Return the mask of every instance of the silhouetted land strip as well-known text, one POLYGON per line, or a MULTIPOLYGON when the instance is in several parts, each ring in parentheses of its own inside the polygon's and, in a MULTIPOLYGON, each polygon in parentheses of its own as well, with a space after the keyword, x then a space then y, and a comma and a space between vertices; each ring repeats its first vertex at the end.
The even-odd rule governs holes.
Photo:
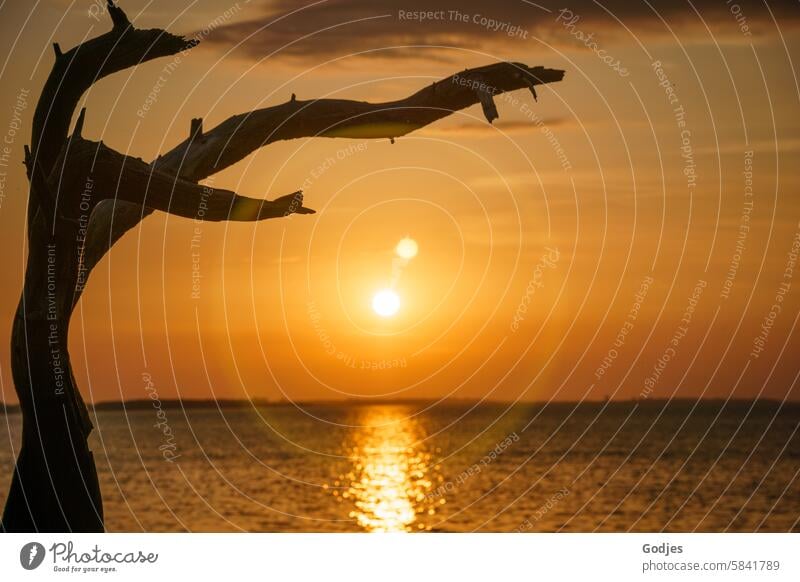
MULTIPOLYGON (((632 399, 607 401, 526 401, 514 403, 503 400, 451 399, 440 401, 433 399, 364 399, 281 401, 261 399, 250 400, 242 399, 165 399, 159 401, 161 408, 177 410, 219 409, 245 409, 267 407, 300 407, 351 406, 355 407, 372 406, 405 406, 423 409, 433 407, 462 407, 467 408, 475 406, 505 408, 509 406, 539 410, 563 411, 569 409, 596 411, 606 406, 608 410, 627 411, 636 406, 650 410, 665 408, 675 413, 685 408, 687 413, 693 408, 701 408, 705 410, 724 408, 741 412, 752 407, 754 411, 765 412, 781 409, 781 414, 788 413, 800 414, 800 401, 787 401, 782 404, 780 400, 767 398, 757 399, 705 399, 679 398, 675 399, 632 399)), ((128 411, 151 410, 155 406, 150 398, 115 401, 102 401, 88 407, 97 411, 128 411)), ((19 405, 0 403, 0 411, 9 414, 19 413, 19 405)))

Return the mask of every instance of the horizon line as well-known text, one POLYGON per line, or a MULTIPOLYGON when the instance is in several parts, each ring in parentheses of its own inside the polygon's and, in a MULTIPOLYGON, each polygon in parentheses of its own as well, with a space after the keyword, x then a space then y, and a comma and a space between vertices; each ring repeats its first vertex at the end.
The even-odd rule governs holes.
MULTIPOLYGON (((148 408, 156 401, 163 405, 179 405, 192 408, 230 406, 243 407, 247 406, 330 405, 352 405, 356 406, 418 404, 453 405, 466 404, 489 405, 570 405, 627 404, 646 404, 695 403, 699 402, 727 404, 756 403, 763 404, 796 405, 800 404, 798 399, 780 399, 768 397, 675 397, 671 398, 615 398, 572 400, 516 400, 465 398, 438 399, 434 398, 380 398, 370 399, 362 398, 297 400, 261 398, 173 398, 152 400, 148 398, 107 400, 87 404, 87 408, 100 409, 115 409, 128 407, 137 409, 148 408)), ((0 400, 0 409, 7 412, 20 410, 19 403, 10 404, 0 400)))

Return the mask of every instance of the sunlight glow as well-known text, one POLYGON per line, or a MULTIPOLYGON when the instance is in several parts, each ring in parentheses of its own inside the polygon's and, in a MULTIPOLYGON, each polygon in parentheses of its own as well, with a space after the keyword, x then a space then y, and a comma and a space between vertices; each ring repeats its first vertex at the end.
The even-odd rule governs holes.
POLYGON ((397 293, 390 289, 384 289, 375 294, 372 301, 372 308, 380 317, 390 317, 396 314, 400 307, 400 299, 397 293))
POLYGON ((349 515, 360 527, 369 532, 401 532, 431 530, 428 520, 432 520, 438 508, 445 503, 445 499, 434 487, 435 483, 441 485, 443 479, 429 452, 423 449, 424 432, 421 426, 403 410, 392 407, 368 407, 360 421, 363 425, 354 435, 354 441, 350 454, 353 470, 339 478, 348 489, 337 497, 354 505, 349 515))
POLYGON ((404 259, 409 260, 415 257, 418 252, 418 244, 413 238, 405 237, 399 241, 395 248, 395 251, 398 256, 404 259))

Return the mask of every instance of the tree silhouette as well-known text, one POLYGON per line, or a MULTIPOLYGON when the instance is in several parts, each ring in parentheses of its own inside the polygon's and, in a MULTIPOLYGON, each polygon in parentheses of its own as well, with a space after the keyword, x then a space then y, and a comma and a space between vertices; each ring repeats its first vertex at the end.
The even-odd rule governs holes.
POLYGON ((102 501, 93 456, 87 441, 93 425, 73 377, 67 343, 70 318, 93 268, 118 239, 155 210, 213 221, 252 221, 314 212, 304 206, 301 191, 269 201, 248 198, 226 190, 202 186, 198 182, 245 158, 252 152, 274 141, 306 137, 395 138, 479 102, 489 122, 498 117, 492 95, 528 87, 536 98, 535 85, 562 80, 563 71, 503 62, 465 71, 436 82, 401 100, 379 104, 329 99, 303 101, 293 98, 284 104, 239 114, 205 133, 200 119, 192 119, 187 139, 149 164, 82 137, 85 109, 81 110, 71 135, 67 133, 79 99, 97 80, 135 65, 193 48, 198 42, 157 29, 135 29, 122 10, 109 0, 108 7, 113 29, 64 53, 54 44, 55 61, 35 108, 30 149, 25 147, 25 163, 30 186, 27 216, 28 256, 23 290, 12 328, 12 373, 23 417, 22 442, 3 516, 3 531, 103 531, 102 501))

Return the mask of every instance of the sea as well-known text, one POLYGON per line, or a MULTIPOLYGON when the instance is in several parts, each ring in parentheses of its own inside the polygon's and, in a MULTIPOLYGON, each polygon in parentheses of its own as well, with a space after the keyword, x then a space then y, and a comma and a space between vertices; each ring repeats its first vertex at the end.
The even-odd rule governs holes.
MULTIPOLYGON (((800 404, 771 401, 708 401, 682 400, 573 403, 388 402, 284 403, 218 402, 136 402, 99 405, 91 411, 95 427, 91 440, 102 487, 106 528, 115 532, 230 531, 283 532, 621 532, 633 531, 706 532, 800 531, 800 404)), ((20 438, 21 416, 10 407, 0 414, 0 503, 5 502, 20 438)))

